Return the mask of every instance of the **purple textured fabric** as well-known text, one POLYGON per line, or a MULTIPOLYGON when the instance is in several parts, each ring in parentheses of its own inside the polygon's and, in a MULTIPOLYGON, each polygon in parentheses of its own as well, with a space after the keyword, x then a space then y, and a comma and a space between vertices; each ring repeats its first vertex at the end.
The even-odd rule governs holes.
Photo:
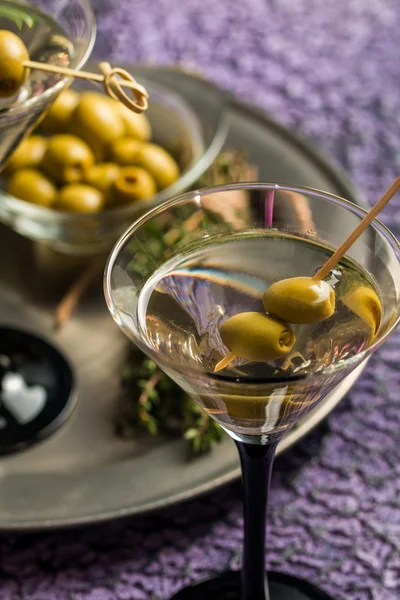
MULTIPOLYGON (((96 54, 113 58, 183 64, 199 70, 218 84, 255 103, 314 140, 341 163, 373 202, 400 172, 400 76, 399 45, 400 5, 398 0, 205 0, 99 0, 94 4, 99 28, 96 54)), ((360 381, 322 427, 276 463, 269 516, 268 566, 304 577, 323 587, 338 600, 398 600, 400 596, 400 369, 400 336, 396 334, 371 360, 360 381)), ((232 567, 239 567, 242 530, 240 491, 236 484, 206 498, 150 517, 69 532, 22 536, 6 535, 0 539, 0 596, 2 600, 128 600, 165 599, 189 581, 232 567)), ((381 216, 399 236, 400 232, 400 203, 398 197, 381 216)))

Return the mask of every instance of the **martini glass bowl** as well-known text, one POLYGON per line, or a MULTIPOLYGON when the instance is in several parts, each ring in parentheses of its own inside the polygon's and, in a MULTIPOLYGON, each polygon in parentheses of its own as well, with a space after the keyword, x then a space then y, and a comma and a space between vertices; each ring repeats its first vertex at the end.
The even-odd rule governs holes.
MULTIPOLYGON (((375 336, 366 335, 365 312, 358 320, 359 305, 350 310, 344 302, 337 300, 335 314, 317 329, 309 330, 302 325, 294 327, 300 351, 273 363, 237 359, 222 371, 214 372, 215 366, 228 351, 221 339, 220 326, 231 316, 241 312, 262 311, 262 293, 272 281, 299 275, 312 276, 364 217, 366 212, 340 197, 311 189, 255 183, 232 185, 189 193, 152 210, 134 223, 116 245, 108 261, 105 276, 105 297, 113 318, 126 335, 220 424, 236 443, 241 461, 244 493, 244 543, 241 573, 226 573, 178 592, 177 598, 235 598, 243 600, 322 600, 330 597, 312 584, 288 575, 270 574, 269 584, 265 571, 266 511, 271 471, 276 446, 288 430, 301 419, 363 361, 384 342, 399 322, 400 300, 400 246, 384 224, 374 221, 351 248, 341 263, 328 275, 331 285, 350 280, 357 285, 372 286, 380 296, 382 313, 375 336)), ((251 333, 243 331, 243 341, 252 346, 251 333)))

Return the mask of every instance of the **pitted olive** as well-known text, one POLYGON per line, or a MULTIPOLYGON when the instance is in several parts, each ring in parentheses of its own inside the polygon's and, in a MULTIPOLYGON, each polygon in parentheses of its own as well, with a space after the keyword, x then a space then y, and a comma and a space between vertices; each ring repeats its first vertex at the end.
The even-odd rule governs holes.
POLYGON ((149 173, 140 167, 123 167, 119 175, 112 184, 109 194, 109 205, 115 205, 126 204, 150 198, 157 192, 155 181, 149 173))
POLYGON ((87 169, 94 163, 94 157, 92 152, 88 145, 82 140, 75 136, 67 134, 60 134, 51 137, 48 142, 47 148, 42 161, 41 166, 44 171, 58 183, 62 184, 79 182, 83 180, 87 169))
POLYGON ((332 316, 335 310, 335 294, 333 289, 329 284, 322 280, 315 280, 311 277, 293 277, 273 283, 266 291, 263 296, 263 303, 266 311, 272 315, 276 316, 288 323, 301 324, 308 324, 320 322, 332 316))
POLYGON ((24 169, 20 169, 11 175, 7 187, 7 192, 15 197, 31 203, 47 207, 53 206, 57 195, 57 190, 54 184, 44 174, 37 170, 29 168, 24 169))
POLYGON ((286 355, 292 348, 296 340, 295 336, 291 328, 285 323, 278 319, 262 313, 256 312, 245 312, 232 316, 223 323, 220 329, 221 340, 230 352, 248 361, 261 362, 266 362, 278 359, 286 355))

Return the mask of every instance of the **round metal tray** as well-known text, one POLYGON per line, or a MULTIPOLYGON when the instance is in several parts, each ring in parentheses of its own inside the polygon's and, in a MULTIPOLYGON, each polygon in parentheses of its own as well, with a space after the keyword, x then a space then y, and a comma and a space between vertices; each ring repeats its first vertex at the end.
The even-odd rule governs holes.
MULTIPOLYGON (((210 454, 188 461, 185 442, 175 439, 142 437, 123 442, 114 435, 113 421, 120 392, 120 367, 127 348, 127 341, 108 315, 101 292, 100 281, 96 283, 66 327, 56 334, 52 327, 56 303, 75 267, 72 259, 67 259, 61 268, 47 251, 1 226, 0 231, 0 324, 21 326, 46 336, 64 350, 74 366, 78 377, 79 395, 77 406, 66 424, 48 439, 26 450, 0 459, 0 530, 39 529, 90 523, 149 511, 191 498, 231 481, 240 475, 235 447, 228 437, 210 454)), ((253 163, 259 166, 259 180, 309 186, 332 192, 362 204, 346 176, 309 144, 256 109, 230 98, 227 115, 230 126, 226 147, 245 149, 253 163)), ((134 67, 135 76, 172 85, 195 105, 210 88, 211 83, 173 69, 134 67)), ((332 393, 295 429, 288 434, 279 447, 281 453, 294 444, 314 427, 337 405, 361 372, 360 367, 332 393)))

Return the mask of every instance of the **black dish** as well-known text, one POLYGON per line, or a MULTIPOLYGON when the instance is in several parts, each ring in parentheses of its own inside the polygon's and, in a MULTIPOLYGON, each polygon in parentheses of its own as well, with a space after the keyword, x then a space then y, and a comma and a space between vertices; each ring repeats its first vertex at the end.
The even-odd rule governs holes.
POLYGON ((70 414, 75 403, 74 376, 71 367, 63 355, 51 344, 43 339, 25 331, 8 327, 0 327, 0 454, 5 454, 19 450, 44 438, 51 434, 62 425, 70 414))

